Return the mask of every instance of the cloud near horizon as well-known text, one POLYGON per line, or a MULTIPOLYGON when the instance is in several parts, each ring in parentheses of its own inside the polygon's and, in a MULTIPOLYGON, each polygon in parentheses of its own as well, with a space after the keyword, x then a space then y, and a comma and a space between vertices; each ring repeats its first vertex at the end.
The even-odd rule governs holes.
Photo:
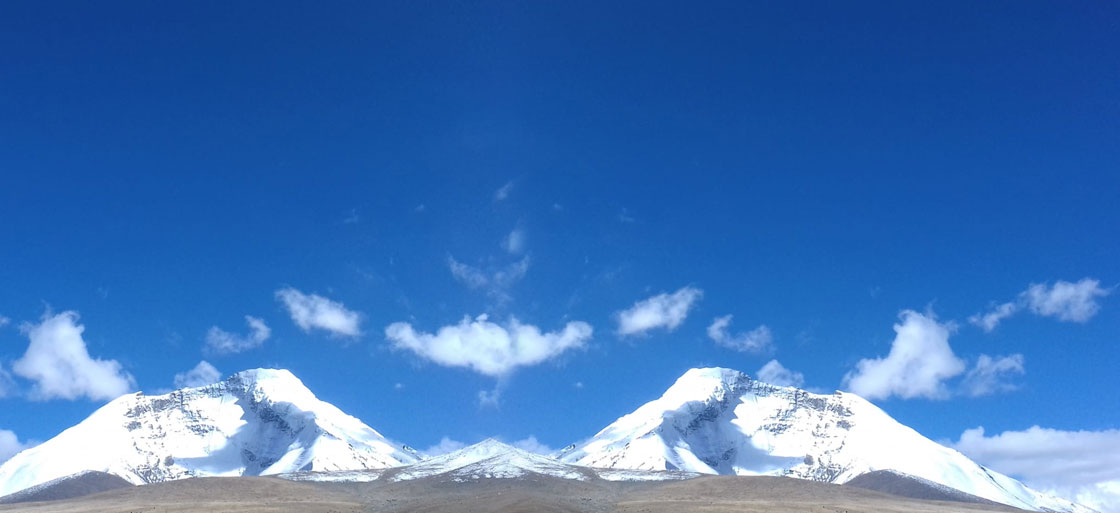
POLYGON ((622 336, 640 335, 654 329, 663 328, 669 331, 673 331, 683 323, 692 307, 703 295, 703 291, 694 287, 686 286, 671 294, 667 293, 662 293, 637 302, 629 309, 616 312, 615 316, 618 323, 617 333, 622 336))
POLYGON ((518 367, 535 365, 557 356, 570 349, 580 349, 585 347, 593 332, 591 325, 581 321, 568 322, 561 331, 543 333, 538 327, 521 323, 512 317, 505 327, 490 321, 484 313, 473 320, 465 316, 458 324, 441 327, 436 333, 417 332, 410 323, 397 322, 386 327, 385 334, 394 349, 410 351, 423 358, 446 367, 463 367, 488 376, 499 377, 507 374, 518 367))
POLYGON ((183 373, 179 373, 174 376, 174 385, 177 389, 186 387, 191 388, 199 387, 209 385, 217 382, 221 379, 222 375, 213 365, 203 359, 192 369, 183 373))
POLYGON ((0 465, 23 450, 31 447, 33 444, 25 443, 21 443, 14 432, 6 429, 0 429, 0 465))
POLYGON ((773 350, 773 337, 769 328, 765 325, 761 325, 750 331, 732 335, 728 329, 733 317, 731 314, 715 318, 707 330, 708 336, 719 346, 742 352, 761 353, 773 350))
POLYGON ((757 379, 763 382, 779 386, 802 387, 805 381, 802 373, 792 371, 786 368, 776 359, 772 359, 756 372, 757 379))
POLYGON ((261 346, 271 335, 271 330, 262 319, 246 315, 245 319, 250 331, 247 337, 225 331, 216 326, 212 326, 207 332, 204 350, 208 353, 218 355, 240 353, 261 346))
POLYGON ((293 322, 304 332, 309 332, 313 329, 323 330, 334 336, 355 337, 361 335, 361 315, 357 312, 347 309, 342 303, 314 294, 306 294, 292 287, 287 287, 276 291, 275 296, 287 309, 293 322))
POLYGON ((949 445, 979 463, 1022 480, 1030 487, 1066 498, 1104 512, 1120 512, 1120 430, 1114 429, 1099 431, 1065 431, 1033 426, 1023 431, 1006 431, 988 437, 983 427, 965 430, 958 441, 949 445))
POLYGON ((1063 322, 1085 323, 1100 311, 1099 299, 1111 294, 1111 289, 1102 288, 1098 279, 1084 278, 1075 283, 1059 280, 1052 285, 1041 283, 1033 283, 1024 291, 1020 293, 1015 301, 999 304, 987 312, 970 316, 969 321, 986 332, 991 332, 1004 320, 1025 309, 1039 316, 1055 318, 1063 322))
POLYGON ((36 400, 87 398, 93 400, 113 399, 134 389, 136 384, 133 376, 123 370, 122 365, 115 360, 92 359, 82 335, 86 327, 78 324, 79 314, 74 311, 66 311, 55 315, 45 314, 40 324, 26 324, 20 329, 29 337, 30 343, 23 357, 13 362, 12 370, 18 376, 34 382, 29 398, 36 400))

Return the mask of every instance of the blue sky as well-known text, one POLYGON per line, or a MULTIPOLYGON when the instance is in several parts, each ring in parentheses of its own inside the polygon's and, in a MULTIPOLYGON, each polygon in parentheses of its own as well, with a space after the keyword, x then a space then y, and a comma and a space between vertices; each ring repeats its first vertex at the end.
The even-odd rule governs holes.
MULTIPOLYGON (((1120 44, 1115 5, 1030 2, 944 3, 718 3, 700 9, 665 3, 451 3, 428 5, 194 3, 190 9, 140 2, 43 6, 30 2, 0 6, 0 152, 0 316, 0 426, 17 445, 46 439, 80 420, 118 390, 162 391, 204 359, 224 375, 260 365, 290 368, 317 394, 388 435, 419 447, 497 436, 558 447, 585 437, 659 394, 689 367, 719 365, 751 373, 775 359, 814 390, 858 389, 898 419, 933 439, 960 442, 966 430, 985 428, 972 454, 1012 468, 1017 454, 985 452, 998 433, 1026 436, 1031 426, 1103 439, 1090 453, 1120 454, 1118 381, 1120 174, 1120 44), (81 367, 105 379, 50 382, 29 361, 51 362, 54 336, 79 323, 90 359, 81 367), (530 350, 483 358, 475 345, 499 340, 514 319, 541 332, 520 339, 530 350), (1008 315, 990 330, 968 319, 1000 308, 1008 315), (32 332, 42 327, 42 346, 29 360, 32 332)), ((1034 476, 1039 486, 1095 486, 1034 476)))

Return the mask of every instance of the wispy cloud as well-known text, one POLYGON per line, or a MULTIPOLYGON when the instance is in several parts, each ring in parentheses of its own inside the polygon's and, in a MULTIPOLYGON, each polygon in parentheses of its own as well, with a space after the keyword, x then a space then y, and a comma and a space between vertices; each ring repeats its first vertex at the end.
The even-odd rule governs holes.
POLYGON ((998 471, 1018 477, 1033 488, 1067 498, 1100 511, 1120 511, 1120 430, 1114 429, 1098 431, 1065 431, 1034 426, 1022 431, 1008 431, 988 436, 982 426, 964 431, 953 447, 975 461, 998 471))
POLYGON ((637 302, 630 308, 616 313, 615 316, 618 322, 618 334, 624 336, 643 334, 653 329, 662 328, 672 331, 681 325, 696 302, 702 297, 703 293, 700 289, 686 286, 671 294, 667 293, 662 293, 637 302))
POLYGON ((192 388, 206 386, 218 382, 222 376, 221 372, 208 362, 203 360, 190 370, 183 373, 179 373, 174 376, 174 385, 177 389, 187 387, 192 388))
POLYGON ((752 330, 732 335, 728 329, 733 317, 732 315, 726 315, 714 319, 707 329, 707 334, 717 345, 742 352, 760 353, 770 351, 773 347, 773 337, 769 327, 761 325, 752 330))
POLYGON ((548 455, 556 451, 555 449, 538 441, 534 435, 530 435, 526 438, 510 442, 509 445, 535 454, 548 455))
POLYGON ((481 315, 473 319, 465 316, 459 324, 444 326, 435 333, 417 332, 411 324, 402 322, 393 323, 385 329, 386 337, 394 349, 410 351, 423 358, 443 366, 466 368, 488 376, 504 376, 518 367, 535 365, 555 357, 568 350, 584 348, 592 335, 592 327, 585 322, 575 321, 567 323, 561 331, 543 332, 536 326, 521 323, 512 318, 505 326, 489 321, 487 315, 481 315))
POLYGON ((757 371, 756 375, 759 380, 774 385, 781 386, 802 387, 804 384, 804 374, 792 371, 784 367, 778 360, 775 359, 770 361, 757 371))
POLYGON ((460 262, 453 257, 448 256, 448 266, 453 277, 461 283, 471 289, 483 290, 492 298, 502 304, 511 300, 510 289, 527 274, 531 261, 527 255, 520 260, 501 268, 485 271, 481 268, 460 262))
POLYGON ((526 237, 526 233, 524 229, 520 228, 514 228, 503 240, 501 245, 504 250, 513 255, 520 254, 525 251, 526 237))
POLYGON ((1021 353, 1008 356, 992 357, 983 353, 965 376, 962 384, 966 394, 974 397, 1015 390, 1019 387, 1007 380, 1012 376, 1025 374, 1024 357, 1021 353))
POLYGON ((309 332, 313 329, 320 329, 337 336, 357 337, 361 334, 360 326, 361 316, 358 312, 347 309, 343 304, 315 294, 306 294, 296 289, 289 287, 276 291, 275 296, 287 309, 294 323, 304 331, 309 332))
POLYGON ((78 323, 79 315, 71 310, 54 315, 46 314, 39 324, 25 324, 21 330, 29 337, 30 343, 24 356, 13 363, 13 373, 34 382, 30 397, 35 400, 88 398, 94 400, 111 399, 129 392, 135 387, 135 379, 115 360, 104 360, 92 358, 88 352, 86 343, 81 335, 86 328, 78 323))
POLYGON ((445 436, 441 438, 440 442, 423 450, 423 453, 429 456, 436 456, 456 451, 466 447, 466 443, 464 443, 445 436))
POLYGON ((250 330, 248 335, 244 336, 225 331, 216 326, 212 326, 207 333, 205 341, 205 348, 206 352, 217 355, 238 353, 259 347, 271 336, 271 330, 262 319, 246 315, 245 320, 250 330))
POLYGON ((1112 290, 1101 287, 1098 279, 1084 278, 1076 282, 1058 281, 1051 285, 1041 283, 1031 284, 1026 290, 1019 294, 1015 301, 1002 303, 994 307, 988 312, 974 315, 969 318, 970 322, 987 332, 991 332, 1004 320, 1025 309, 1039 316, 1054 317, 1060 321, 1084 323, 1096 315, 1100 309, 1098 299, 1109 295, 1112 290))
POLYGON ((497 202, 503 201, 509 197, 513 190, 514 186, 514 182, 510 181, 505 184, 495 191, 494 196, 494 201, 497 202))

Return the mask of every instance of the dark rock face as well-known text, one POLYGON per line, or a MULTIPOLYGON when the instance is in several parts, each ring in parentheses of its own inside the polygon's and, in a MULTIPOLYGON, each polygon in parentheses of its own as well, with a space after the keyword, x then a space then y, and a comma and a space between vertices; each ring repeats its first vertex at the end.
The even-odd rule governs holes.
POLYGON ((844 486, 851 486, 886 493, 898 496, 916 499, 950 501, 993 505, 997 503, 924 479, 895 471, 881 470, 862 474, 845 483, 844 486))
POLYGON ((9 504, 27 502, 69 499, 115 489, 134 486, 124 479, 114 475, 102 472, 87 472, 82 474, 62 478, 0 498, 0 504, 9 504))

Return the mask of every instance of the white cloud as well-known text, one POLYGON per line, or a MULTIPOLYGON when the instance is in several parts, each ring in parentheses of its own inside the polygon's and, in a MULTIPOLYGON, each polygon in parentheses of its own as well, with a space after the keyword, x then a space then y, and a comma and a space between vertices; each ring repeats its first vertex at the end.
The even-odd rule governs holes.
POLYGON ((184 373, 177 373, 174 377, 174 387, 179 388, 189 387, 191 388, 204 386, 218 382, 222 376, 221 372, 208 362, 204 360, 198 363, 194 368, 184 373))
POLYGON ((538 441, 534 435, 531 435, 524 439, 511 442, 509 445, 536 454, 547 455, 555 452, 555 449, 548 446, 538 441))
POLYGON ((227 354, 243 352, 260 346, 271 336, 271 330, 261 319, 246 315, 245 319, 250 329, 250 334, 243 336, 225 331, 213 325, 206 334, 206 351, 213 354, 227 354))
POLYGON ((462 263, 449 256, 448 261, 449 268, 453 276, 464 285, 472 289, 484 289, 491 297, 500 302, 510 301, 509 289, 527 274, 530 263, 528 256, 503 268, 488 272, 476 267, 462 263))
POLYGON ((55 398, 72 399, 87 397, 94 400, 111 399, 129 392, 135 385, 134 378, 122 369, 121 364, 114 360, 91 359, 82 336, 85 326, 77 324, 79 316, 76 312, 68 311, 52 316, 46 314, 40 324, 26 324, 21 328, 31 341, 24 356, 13 363, 14 374, 34 382, 31 394, 32 399, 43 400, 55 398))
POLYGON ((526 239, 526 235, 524 230, 520 228, 514 228, 502 242, 502 248, 511 254, 519 254, 523 252, 525 248, 526 239))
POLYGON ((774 358, 758 370, 756 374, 759 380, 774 385, 781 386, 802 387, 804 383, 804 375, 799 372, 795 372, 788 369, 783 366, 774 358))
POLYGON ((436 456, 453 452, 466 447, 466 444, 452 439, 446 436, 443 436, 438 444, 429 447, 422 452, 429 456, 436 456))
POLYGON ((641 334, 656 328, 665 328, 670 331, 675 330, 685 319, 690 309, 703 295, 702 290, 692 287, 684 287, 671 294, 664 293, 636 302, 631 308, 615 313, 619 325, 618 334, 623 336, 641 334))
POLYGON ((1100 308, 1096 298, 1109 295, 1110 291, 1100 287, 1099 280, 1085 278, 1075 283, 1058 280, 1054 285, 1049 287, 1044 284, 1032 284, 1021 296, 1032 312, 1038 315, 1057 318, 1062 321, 1081 322, 1086 322, 1098 312, 1100 308))
POLYGON ((975 315, 969 318, 970 322, 980 327, 986 332, 991 332, 1005 319, 1011 317, 1025 308, 1039 316, 1054 317, 1061 321, 1085 323, 1099 312, 1100 306, 1097 300, 1110 294, 1112 290, 1101 287, 1098 279, 1084 278, 1075 283, 1059 280, 1052 285, 1033 283, 1017 297, 1016 301, 1000 304, 987 313, 975 315))
POLYGON ((1003 320, 1012 316, 1020 310, 1019 304, 1013 302, 1009 302, 998 305, 989 312, 984 314, 979 314, 969 317, 969 322, 981 328, 986 332, 992 332, 1003 320))
POLYGON ((480 390, 477 394, 479 406, 481 408, 498 408, 500 403, 501 395, 501 391, 500 387, 495 387, 495 389, 490 391, 484 390, 480 390))
POLYGON ((707 329, 707 334, 717 345, 738 351, 759 353, 771 350, 773 338, 771 332, 767 326, 761 325, 753 330, 746 332, 741 332, 735 335, 729 333, 728 328, 733 317, 732 315, 726 315, 714 319, 707 329))
POLYGON ((1099 431, 1063 431, 1035 426, 1023 431, 1008 431, 988 437, 983 427, 965 430, 953 447, 981 464, 1022 479, 1028 486, 1069 499, 1106 513, 1120 513, 1120 430, 1115 429, 1099 431))
POLYGON ((0 429, 0 465, 23 450, 28 448, 32 445, 19 442, 15 433, 9 430, 0 429))
POLYGON ((8 396, 14 388, 14 382, 9 372, 5 370, 2 363, 0 363, 0 398, 8 396))
POLYGON ((343 304, 315 294, 305 294, 293 288, 287 287, 276 291, 275 296, 287 309, 292 319, 303 331, 308 332, 314 328, 325 330, 333 335, 355 337, 361 334, 360 328, 361 316, 358 312, 347 309, 343 304))
POLYGON ((982 353, 973 367, 969 370, 963 381, 964 390, 969 395, 974 397, 1015 390, 1017 386, 1005 380, 1011 375, 1021 375, 1025 373, 1024 364, 1024 358, 1022 354, 1015 354, 1007 356, 992 357, 982 353))
POLYGON ((10 323, 10 318, 6 317, 7 316, 0 315, 0 327, 4 327, 10 323))
POLYGON ((901 323, 893 325, 896 335, 888 355, 884 358, 864 359, 858 362, 855 369, 845 376, 844 381, 851 391, 868 399, 881 399, 896 396, 907 399, 921 397, 935 399, 948 397, 949 393, 944 381, 964 373, 967 364, 954 354, 948 342, 949 336, 956 328, 952 323, 939 323, 932 314, 924 315, 911 310, 904 310, 900 315, 901 323))
POLYGON ((494 201, 498 202, 507 199, 512 191, 515 184, 511 181, 505 184, 495 191, 494 196, 494 201))
POLYGON ((405 387, 404 383, 397 382, 393 384, 393 389, 397 391, 403 390, 405 387))
POLYGON ((415 331, 410 323, 399 322, 389 325, 384 332, 394 349, 405 349, 440 365, 452 367, 465 367, 488 376, 503 376, 518 367, 534 365, 554 357, 569 349, 581 349, 592 336, 592 327, 585 322, 575 321, 567 323, 562 331, 543 333, 536 326, 523 324, 512 318, 505 327, 489 321, 487 315, 481 315, 473 320, 466 316, 458 324, 441 327, 436 334, 415 331))

